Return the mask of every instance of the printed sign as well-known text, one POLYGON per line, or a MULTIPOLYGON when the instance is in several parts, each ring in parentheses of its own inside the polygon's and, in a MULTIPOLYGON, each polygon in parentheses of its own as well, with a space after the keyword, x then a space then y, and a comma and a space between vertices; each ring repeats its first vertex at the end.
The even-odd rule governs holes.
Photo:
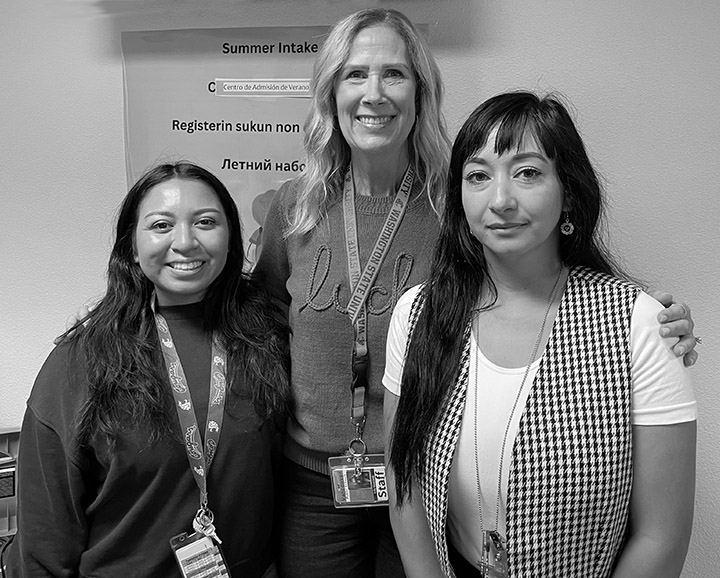
POLYGON ((229 189, 240 209, 245 244, 250 266, 255 261, 262 239, 262 225, 272 197, 281 183, 297 175, 302 168, 302 129, 309 105, 309 84, 314 61, 328 28, 323 27, 273 27, 122 32, 125 93, 125 135, 127 178, 130 185, 148 168, 156 163, 186 160, 199 164, 219 177, 229 189))

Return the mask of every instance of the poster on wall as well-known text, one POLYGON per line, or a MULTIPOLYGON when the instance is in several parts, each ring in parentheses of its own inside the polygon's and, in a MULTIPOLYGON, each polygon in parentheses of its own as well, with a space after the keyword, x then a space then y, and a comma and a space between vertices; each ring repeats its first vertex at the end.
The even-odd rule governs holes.
POLYGON ((125 102, 125 146, 128 183, 132 184, 149 167, 157 163, 187 160, 199 164, 219 177, 232 193, 240 211, 249 266, 254 263, 262 240, 262 226, 269 203, 280 184, 298 174, 302 167, 302 126, 309 107, 309 82, 314 61, 328 28, 323 27, 270 27, 122 32, 122 42, 125 102))

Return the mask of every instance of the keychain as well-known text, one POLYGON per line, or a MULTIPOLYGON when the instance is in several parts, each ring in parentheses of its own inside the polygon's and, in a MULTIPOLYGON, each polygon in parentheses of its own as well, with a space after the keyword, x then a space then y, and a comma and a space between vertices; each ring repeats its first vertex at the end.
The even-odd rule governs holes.
POLYGON ((222 542, 218 536, 214 524, 214 516, 211 510, 204 508, 198 510, 193 521, 193 527, 196 532, 199 532, 221 544, 222 542))

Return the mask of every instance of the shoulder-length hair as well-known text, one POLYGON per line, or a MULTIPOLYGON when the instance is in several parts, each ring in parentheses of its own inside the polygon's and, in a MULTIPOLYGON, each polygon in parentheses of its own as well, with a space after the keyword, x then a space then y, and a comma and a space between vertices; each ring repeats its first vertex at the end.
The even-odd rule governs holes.
POLYGON ((192 180, 204 183, 215 193, 224 211, 229 227, 228 255, 225 267, 209 287, 202 301, 204 328, 222 343, 228 354, 228 385, 231 393, 252 397, 257 412, 262 418, 280 417, 286 412, 289 395, 287 372, 287 327, 262 290, 243 272, 244 250, 238 209, 229 192, 220 180, 204 168, 187 161, 154 166, 136 182, 122 202, 116 224, 116 236, 109 260, 106 292, 98 306, 90 313, 88 327, 79 331, 75 344, 76 351, 84 357, 89 396, 78 418, 81 443, 88 443, 98 435, 112 446, 119 432, 134 425, 150 427, 152 442, 171 434, 176 417, 168 414, 168 394, 167 377, 159 347, 151 304, 154 294, 154 285, 143 273, 135 258, 135 240, 139 206, 154 186, 172 179, 192 180))
POLYGON ((360 31, 373 26, 385 26, 395 31, 404 41, 416 83, 415 102, 417 117, 408 139, 410 159, 434 206, 438 206, 443 189, 450 143, 441 109, 444 89, 439 69, 424 39, 405 15, 393 9, 371 8, 351 14, 336 24, 329 33, 316 59, 311 82, 312 100, 304 128, 305 169, 300 178, 299 195, 290 210, 288 235, 303 234, 311 230, 323 216, 328 202, 341 187, 344 172, 350 162, 351 152, 338 124, 335 85, 341 70, 348 58, 354 41, 360 31))
POLYGON ((401 386, 402 391, 396 415, 391 444, 391 462, 395 472, 397 493, 400 503, 405 496, 411 497, 412 477, 422 475, 426 453, 427 438, 441 414, 444 402, 456 383, 467 328, 484 286, 488 287, 492 297, 488 307, 494 301, 495 287, 488 275, 482 245, 472 236, 462 204, 463 167, 472 156, 485 147, 493 130, 497 129, 494 146, 498 155, 521 147, 525 139, 532 138, 553 161, 571 211, 569 215, 576 229, 571 236, 560 235, 559 251, 562 262, 569 266, 584 265, 606 273, 624 276, 607 251, 599 233, 604 201, 600 180, 589 159, 583 142, 568 111, 558 97, 550 96, 540 97, 530 92, 515 92, 497 95, 476 108, 459 131, 452 149, 448 178, 448 189, 439 238, 435 249, 429 278, 423 289, 424 304, 408 346, 401 386))

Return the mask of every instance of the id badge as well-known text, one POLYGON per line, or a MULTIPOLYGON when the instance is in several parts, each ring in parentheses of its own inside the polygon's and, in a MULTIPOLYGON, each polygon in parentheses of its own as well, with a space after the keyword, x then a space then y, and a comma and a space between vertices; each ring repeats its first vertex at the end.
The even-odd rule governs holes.
POLYGON ((384 460, 384 454, 364 454, 360 455, 345 455, 328 458, 335 508, 341 508, 384 506, 388 505, 388 492, 384 460))
POLYGON ((504 538, 496 531, 483 531, 483 559, 478 563, 482 576, 488 578, 508 578, 508 567, 507 552, 504 538))
POLYGON ((219 546, 209 537, 199 532, 195 532, 191 534, 184 533, 177 535, 170 540, 170 545, 173 550, 182 574, 183 578, 195 578, 200 576, 204 578, 229 577, 225 561, 219 546))

